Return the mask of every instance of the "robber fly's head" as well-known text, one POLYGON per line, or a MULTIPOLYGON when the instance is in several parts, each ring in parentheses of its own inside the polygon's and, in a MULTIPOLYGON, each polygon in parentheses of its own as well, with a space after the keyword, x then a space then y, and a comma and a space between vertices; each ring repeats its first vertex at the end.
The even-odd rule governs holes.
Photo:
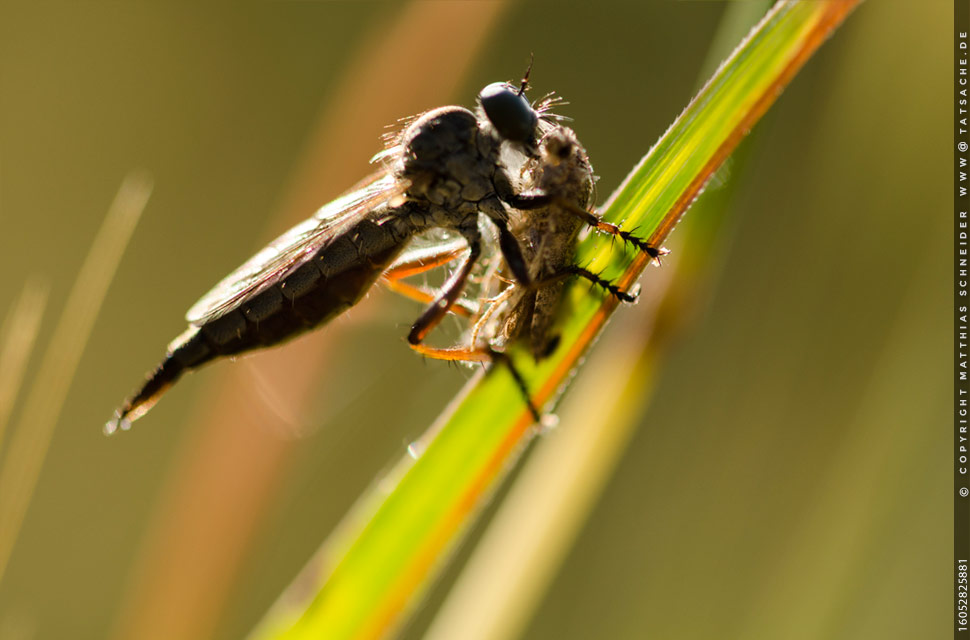
POLYGON ((505 82, 498 82, 487 85, 479 94, 479 101, 484 112, 490 122, 503 139, 529 146, 534 144, 539 120, 539 116, 524 94, 524 86, 520 88, 505 82))

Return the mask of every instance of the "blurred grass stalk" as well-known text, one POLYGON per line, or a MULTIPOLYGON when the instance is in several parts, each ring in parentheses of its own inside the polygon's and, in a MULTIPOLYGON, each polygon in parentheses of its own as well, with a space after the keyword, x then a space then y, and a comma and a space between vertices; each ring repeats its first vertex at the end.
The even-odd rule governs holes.
MULTIPOLYGON (((499 368, 494 375, 478 376, 443 418, 422 439, 418 460, 405 459, 368 494, 324 546, 302 576, 268 614, 251 638, 366 638, 383 636, 400 627, 418 602, 476 514, 514 463, 533 433, 531 420, 508 373, 499 368)), ((631 173, 606 205, 604 217, 646 236, 656 246, 662 244, 702 188, 812 54, 855 6, 858 0, 831 0, 824 2, 781 1, 774 6, 631 173)), ((540 407, 556 396, 618 303, 573 288, 574 313, 563 323, 561 347, 551 359, 537 365, 526 356, 513 355, 540 407)), ((633 285, 649 261, 643 254, 631 255, 603 237, 592 237, 580 247, 579 262, 603 273, 626 289, 633 285)), ((656 352, 648 348, 647 355, 628 364, 648 379, 656 352)), ((639 384, 621 394, 629 402, 640 388, 639 384)), ((610 447, 618 446, 623 437, 620 426, 610 447)))
POLYGON ((49 292, 49 283, 36 277, 27 279, 20 296, 13 307, 8 313, 0 330, 0 451, 2 451, 10 415, 17 399, 29 359, 41 323, 49 292))
POLYGON ((40 474, 59 415, 85 346, 109 285, 117 269, 120 260, 152 190, 151 178, 146 174, 134 171, 125 178, 82 265, 42 359, 36 376, 26 395, 23 409, 0 468, 0 580, 4 575, 40 474))

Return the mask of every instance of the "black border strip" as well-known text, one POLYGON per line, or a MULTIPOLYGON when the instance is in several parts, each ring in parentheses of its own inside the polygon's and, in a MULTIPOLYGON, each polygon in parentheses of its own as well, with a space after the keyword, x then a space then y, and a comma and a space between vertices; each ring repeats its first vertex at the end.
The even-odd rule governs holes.
POLYGON ((970 612, 968 600, 970 552, 970 477, 968 419, 970 412, 970 370, 967 365, 970 349, 970 266, 970 220, 967 215, 970 210, 970 163, 970 137, 968 133, 970 118, 970 0, 954 0, 954 138, 953 142, 954 156, 954 360, 954 638, 970 638, 970 612))

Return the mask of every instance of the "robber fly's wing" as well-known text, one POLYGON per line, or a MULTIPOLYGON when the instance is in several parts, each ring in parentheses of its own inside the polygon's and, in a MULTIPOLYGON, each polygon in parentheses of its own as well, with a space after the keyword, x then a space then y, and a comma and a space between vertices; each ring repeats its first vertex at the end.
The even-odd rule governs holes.
POLYGON ((385 172, 381 172, 359 183, 360 189, 349 192, 324 206, 312 217, 289 230, 268 245, 220 282, 189 309, 185 317, 191 325, 200 326, 233 310, 271 286, 279 282, 316 255, 318 251, 355 224, 382 205, 402 196, 407 187, 406 183, 385 172))

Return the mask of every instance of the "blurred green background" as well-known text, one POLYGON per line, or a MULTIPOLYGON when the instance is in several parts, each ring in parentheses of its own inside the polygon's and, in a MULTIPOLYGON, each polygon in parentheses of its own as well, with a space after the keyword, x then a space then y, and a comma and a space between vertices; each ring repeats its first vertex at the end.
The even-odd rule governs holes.
MULTIPOLYGON (((697 293, 695 322, 667 355, 650 410, 525 635, 530 638, 931 638, 948 633, 951 540, 949 440, 950 290, 949 182, 950 4, 881 0, 863 4, 807 66, 755 130, 735 192, 705 290, 697 293)), ((243 370, 259 357, 219 364, 186 378, 130 433, 106 440, 100 426, 183 328, 182 314, 208 287, 292 221, 268 216, 292 202, 319 118, 341 113, 337 129, 357 130, 355 95, 341 94, 360 62, 411 8, 399 3, 264 2, 195 6, 159 3, 4 3, 0 5, 0 311, 11 307, 29 276, 42 275, 51 283, 50 300, 38 341, 42 352, 80 265, 123 176, 136 167, 151 171, 156 187, 102 309, 69 394, 27 517, 0 588, 0 637, 62 638, 151 637, 152 615, 132 613, 142 602, 158 603, 156 618, 177 617, 178 596, 207 578, 171 571, 168 598, 152 596, 154 566, 180 566, 177 557, 144 558, 165 546, 166 508, 184 491, 207 496, 178 531, 203 531, 252 486, 227 480, 236 441, 203 447, 199 409, 231 368, 243 370), (186 470, 201 468, 226 482, 214 492, 186 470)), ((469 374, 413 356, 402 339, 419 307, 377 288, 367 301, 321 333, 330 335, 322 377, 308 382, 313 398, 290 431, 238 432, 239 441, 281 441, 250 530, 214 529, 198 538, 196 569, 231 547, 212 605, 182 637, 240 638, 254 624, 361 493, 430 424, 469 374)), ((512 3, 495 12, 490 32, 477 22, 447 24, 440 38, 482 37, 463 74, 446 80, 447 94, 410 109, 397 90, 380 96, 394 115, 362 133, 366 148, 324 147, 331 160, 353 176, 314 196, 321 204, 369 172, 365 162, 394 118, 446 102, 470 105, 481 85, 518 77, 534 52, 534 95, 557 90, 596 168, 601 203, 688 102, 726 2, 666 2, 512 3)), ((456 67, 452 60, 411 68, 414 84, 456 67)), ((404 633, 418 638, 434 612, 429 605, 404 633)), ((256 374, 236 390, 241 405, 260 383, 256 374)), ((427 44, 419 37, 399 43, 401 57, 427 44)), ((329 339, 313 335, 281 351, 329 339)), ((687 254, 674 232, 669 248, 687 254)), ((422 2, 426 11, 454 3, 422 2)))

